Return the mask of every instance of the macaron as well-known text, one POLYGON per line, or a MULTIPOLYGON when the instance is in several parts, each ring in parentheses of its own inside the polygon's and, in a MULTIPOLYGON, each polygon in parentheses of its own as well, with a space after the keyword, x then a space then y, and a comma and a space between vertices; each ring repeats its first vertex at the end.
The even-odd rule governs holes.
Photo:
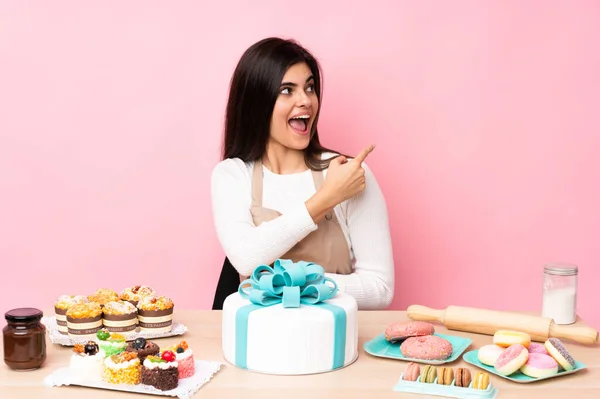
POLYGON ((423 321, 411 321, 407 322, 396 322, 388 325, 385 331, 385 337, 388 342, 399 342, 411 337, 431 335, 434 334, 434 326, 430 323, 423 321))
POLYGON ((565 371, 569 371, 574 369, 576 364, 574 359, 567 349, 558 338, 550 338, 546 340, 544 345, 550 356, 554 358, 558 363, 565 371))
POLYGON ((481 347, 478 351, 478 360, 482 363, 489 366, 494 366, 495 362, 505 349, 502 347, 495 344, 491 344, 489 345, 485 345, 481 347))
POLYGON ((455 375, 455 386, 458 387, 465 387, 465 388, 469 387, 469 386, 471 382, 471 374, 469 369, 467 368, 457 368, 455 375))
POLYGON ((451 385, 452 382, 454 378, 454 374, 453 369, 452 367, 440 367, 438 370, 437 383, 443 385, 451 385))
POLYGON ((472 388, 475 389, 483 390, 487 389, 487 388, 489 384, 489 373, 485 372, 478 371, 475 375, 473 379, 473 383, 472 388))
POLYGON ((529 354, 528 350, 523 345, 519 344, 513 344, 503 351, 496 361, 494 367, 498 373, 502 375, 507 376, 515 372, 521 368, 527 361, 529 354))
POLYGON ((554 375, 558 373, 558 364, 555 359, 548 355, 540 353, 530 353, 527 361, 520 369, 521 372, 526 375, 533 378, 539 378, 548 377, 554 375))
POLYGON ((406 371, 405 369, 403 376, 403 380, 408 381, 416 381, 420 374, 420 367, 417 363, 411 362, 407 365, 406 371))
POLYGON ((437 371, 436 367, 430 365, 426 365, 423 369, 421 374, 420 381, 420 382, 427 383, 433 383, 435 380, 437 376, 437 371))

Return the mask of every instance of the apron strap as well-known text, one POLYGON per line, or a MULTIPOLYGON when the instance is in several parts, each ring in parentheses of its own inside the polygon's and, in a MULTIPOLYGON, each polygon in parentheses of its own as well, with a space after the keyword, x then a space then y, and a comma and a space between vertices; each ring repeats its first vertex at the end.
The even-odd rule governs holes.
POLYGON ((252 178, 252 206, 259 207, 263 206, 262 205, 263 185, 263 181, 262 160, 260 159, 254 162, 252 178))

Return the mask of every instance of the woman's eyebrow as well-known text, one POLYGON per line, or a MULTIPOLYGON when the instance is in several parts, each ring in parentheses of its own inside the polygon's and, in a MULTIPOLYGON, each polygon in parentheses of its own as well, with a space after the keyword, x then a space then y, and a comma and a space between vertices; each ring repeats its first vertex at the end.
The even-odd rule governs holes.
MULTIPOLYGON (((296 83, 290 82, 282 82, 280 86, 287 86, 296 87, 297 85, 296 83)), ((309 81, 314 80, 314 78, 312 75, 306 79, 306 83, 311 82, 309 81)))

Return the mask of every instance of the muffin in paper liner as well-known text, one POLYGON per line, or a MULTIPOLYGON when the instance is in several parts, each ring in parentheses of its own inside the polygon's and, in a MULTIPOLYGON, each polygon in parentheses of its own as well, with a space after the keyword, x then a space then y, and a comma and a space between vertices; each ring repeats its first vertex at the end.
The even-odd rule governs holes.
POLYGON ((68 309, 73 306, 80 303, 90 303, 87 297, 83 295, 60 295, 56 300, 54 304, 54 308, 55 312, 57 328, 60 333, 64 335, 68 335, 67 319, 66 314, 68 309))
POLYGON ((140 330, 142 332, 169 332, 172 328, 172 323, 174 304, 170 298, 164 296, 156 297, 143 297, 138 304, 138 318, 140 330))
POLYGON ((127 301, 113 301, 105 304, 103 308, 103 326, 110 332, 118 332, 123 333, 137 330, 136 329, 138 324, 138 316, 137 308, 127 301))
POLYGON ((95 334, 103 327, 102 316, 102 310, 99 304, 92 302, 89 303, 82 303, 74 305, 66 312, 68 335, 72 339, 80 341, 86 339, 91 339, 95 338, 95 334))

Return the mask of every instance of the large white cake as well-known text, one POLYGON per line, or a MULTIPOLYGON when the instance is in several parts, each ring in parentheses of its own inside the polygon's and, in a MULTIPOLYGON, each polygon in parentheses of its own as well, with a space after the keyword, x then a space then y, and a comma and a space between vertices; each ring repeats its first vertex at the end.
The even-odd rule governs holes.
POLYGON ((352 296, 338 292, 334 297, 320 303, 306 305, 302 304, 298 307, 284 307, 281 303, 269 306, 252 305, 250 301, 235 293, 226 298, 223 306, 222 319, 222 348, 225 359, 234 365, 253 371, 271 374, 291 375, 321 373, 345 367, 355 361, 358 355, 358 335, 357 302, 352 296), (244 313, 247 315, 247 323, 243 322, 244 318, 239 315, 244 313), (252 311, 244 312, 244 308, 252 311))

